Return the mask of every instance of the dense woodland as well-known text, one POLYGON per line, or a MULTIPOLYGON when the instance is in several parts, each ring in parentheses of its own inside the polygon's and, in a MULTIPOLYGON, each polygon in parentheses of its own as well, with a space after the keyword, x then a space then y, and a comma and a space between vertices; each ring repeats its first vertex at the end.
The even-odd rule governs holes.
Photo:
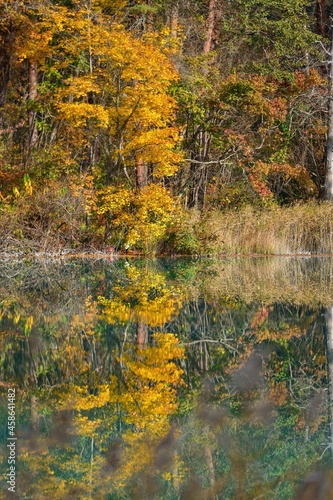
MULTIPOLYGON (((0 0, 0 232, 5 251, 29 252, 36 250, 90 248, 146 252, 199 253, 206 249, 224 251, 223 234, 216 236, 223 220, 228 230, 237 219, 255 220, 272 213, 281 221, 286 210, 289 220, 302 209, 300 220, 306 219, 306 211, 326 221, 318 234, 331 234, 332 209, 329 204, 316 205, 325 196, 326 152, 330 87, 329 68, 331 3, 324 0, 183 0, 124 1, 120 0, 0 0)), ((286 249, 316 251, 318 246, 304 243, 286 249)), ((309 218, 310 233, 314 219, 309 218)))

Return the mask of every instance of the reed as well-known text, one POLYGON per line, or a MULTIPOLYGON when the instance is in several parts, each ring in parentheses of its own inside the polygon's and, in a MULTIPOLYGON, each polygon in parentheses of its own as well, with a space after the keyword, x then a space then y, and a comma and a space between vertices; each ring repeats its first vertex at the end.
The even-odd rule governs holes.
POLYGON ((287 207, 275 207, 260 211, 250 207, 238 211, 220 212, 215 212, 206 217, 202 225, 202 233, 200 238, 203 242, 202 249, 208 249, 212 254, 220 253, 229 255, 238 254, 284 255, 333 254, 333 204, 328 202, 320 203, 311 202, 287 207), (210 239, 211 243, 207 246, 206 242, 210 239))
MULTIPOLYGON (((300 306, 317 307, 332 306, 333 288, 333 258, 319 257, 294 257, 286 256, 276 257, 262 256, 257 258, 245 257, 226 257, 210 259, 206 264, 207 274, 203 273, 200 282, 200 292, 209 300, 222 300, 241 301, 248 304, 255 302, 260 302, 264 304, 277 303, 286 303, 300 306)), ((188 288, 195 297, 195 285, 188 288)))

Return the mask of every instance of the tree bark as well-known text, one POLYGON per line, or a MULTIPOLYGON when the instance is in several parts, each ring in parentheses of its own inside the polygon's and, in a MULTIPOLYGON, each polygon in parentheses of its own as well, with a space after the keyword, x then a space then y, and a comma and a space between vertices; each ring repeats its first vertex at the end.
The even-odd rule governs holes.
MULTIPOLYGON (((32 102, 37 99, 37 93, 38 73, 37 64, 34 60, 29 63, 29 100, 32 102)), ((35 117, 36 113, 34 109, 30 109, 29 114, 29 149, 32 149, 36 145, 38 138, 38 133, 35 121, 35 117)))
MULTIPOLYGON (((189 209, 194 207, 202 210, 205 205, 206 193, 208 174, 208 170, 205 164, 209 158, 210 134, 202 127, 197 136, 198 148, 198 154, 194 153, 193 158, 194 162, 190 166, 190 183, 188 205, 189 209)), ((203 48, 203 54, 207 54, 211 53, 216 25, 222 14, 222 10, 221 6, 222 0, 209 0, 208 7, 208 14, 206 22, 206 30, 203 48)), ((208 66, 203 66, 203 74, 208 76, 208 66)))
POLYGON ((137 158, 136 163, 136 178, 137 186, 139 189, 147 185, 148 181, 148 172, 147 165, 141 158, 137 158))
POLYGON ((31 408, 30 413, 31 417, 30 422, 31 420, 31 427, 34 431, 38 431, 39 427, 39 415, 37 405, 37 400, 36 396, 32 396, 30 399, 31 408))
POLYGON ((172 6, 171 11, 171 17, 170 26, 171 36, 175 38, 177 37, 178 33, 178 29, 179 9, 179 3, 177 2, 172 6))
MULTIPOLYGON (((216 481, 215 476, 215 472, 213 456, 212 449, 211 447, 207 442, 204 447, 206 461, 209 473, 209 477, 210 485, 212 488, 214 486, 216 481)), ((209 425, 204 426, 204 433, 206 434, 208 441, 209 439, 209 425)))
POLYGON ((137 343, 139 348, 144 348, 147 343, 148 339, 148 325, 145 323, 141 321, 140 320, 137 324, 137 343))
POLYGON ((333 30, 331 26, 331 38, 330 59, 328 63, 329 70, 328 83, 328 124, 326 150, 326 167, 325 190, 325 197, 328 201, 333 199, 333 30))
POLYGON ((316 23, 317 33, 321 35, 321 36, 325 36, 327 31, 326 26, 326 17, 325 0, 317 0, 316 7, 316 23))
POLYGON ((205 40, 204 44, 203 51, 206 54, 210 52, 213 38, 213 34, 215 25, 215 21, 217 5, 217 0, 211 0, 209 1, 208 12, 207 22, 206 27, 207 25, 205 40))
POLYGON ((13 49, 12 47, 14 39, 14 27, 10 24, 7 29, 1 30, 0 37, 2 39, 2 43, 0 47, 0 107, 4 106, 6 102, 8 88, 8 84, 10 79, 10 73, 12 53, 13 49))

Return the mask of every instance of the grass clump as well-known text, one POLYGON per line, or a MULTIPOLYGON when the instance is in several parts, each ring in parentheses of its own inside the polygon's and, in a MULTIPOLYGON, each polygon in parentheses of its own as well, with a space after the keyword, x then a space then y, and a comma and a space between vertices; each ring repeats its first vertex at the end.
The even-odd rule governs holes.
POLYGON ((249 207, 236 211, 222 212, 216 211, 207 216, 205 222, 205 233, 215 236, 214 253, 233 254, 292 255, 297 254, 333 254, 333 204, 326 202, 322 203, 310 202, 287 207, 274 207, 264 210, 259 210, 249 207))

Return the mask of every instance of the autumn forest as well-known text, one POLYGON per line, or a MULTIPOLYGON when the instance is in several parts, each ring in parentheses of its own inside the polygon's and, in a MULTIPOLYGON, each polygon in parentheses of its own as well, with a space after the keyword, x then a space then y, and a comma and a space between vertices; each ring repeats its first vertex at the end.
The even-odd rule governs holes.
POLYGON ((333 166, 333 4, 326 0, 0 0, 0 497, 66 500, 252 500, 262 498, 309 500, 312 491, 333 491, 333 260, 333 166))
POLYGON ((264 253, 333 252, 331 239, 333 207, 323 199, 329 198, 330 138, 333 133, 330 116, 330 4, 324 0, 268 0, 202 1, 152 0, 148 2, 115 0, 0 0, 0 231, 3 252, 24 253, 92 249, 151 254, 264 253))

